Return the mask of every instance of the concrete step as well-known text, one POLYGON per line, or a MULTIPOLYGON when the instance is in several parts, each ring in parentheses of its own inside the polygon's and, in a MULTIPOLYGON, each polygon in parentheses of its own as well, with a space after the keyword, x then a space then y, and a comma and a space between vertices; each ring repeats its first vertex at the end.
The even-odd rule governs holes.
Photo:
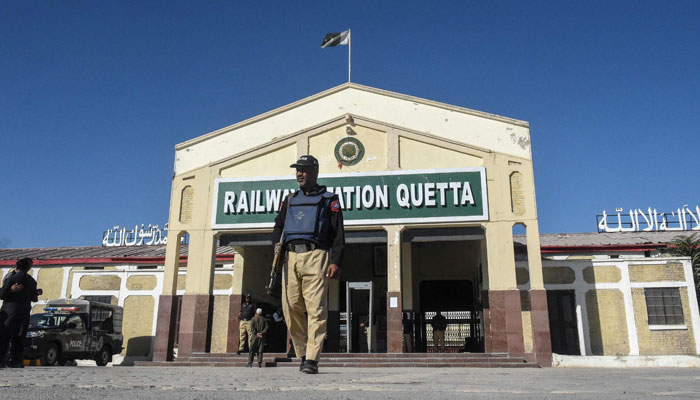
MULTIPOLYGON (((505 353, 342 353, 324 353, 319 363, 319 367, 351 367, 364 368, 387 367, 433 367, 490 368, 524 368, 540 367, 535 363, 529 362, 521 357, 512 357, 505 353)), ((234 353, 194 353, 188 357, 180 357, 174 362, 136 362, 135 365, 150 366, 199 366, 222 367, 247 367, 248 354, 238 355, 234 353)), ((286 353, 269 353, 264 355, 263 362, 264 367, 291 367, 298 368, 300 359, 287 357, 286 353)))
MULTIPOLYGON (((510 356, 506 353, 323 353, 322 357, 326 358, 330 357, 337 358, 341 357, 346 358, 403 358, 448 359, 483 358, 483 357, 496 358, 507 358, 510 356)), ((188 358, 192 359, 199 358, 236 358, 243 357, 247 358, 248 354, 237 355, 236 353, 194 353, 188 358)), ((286 353, 265 353, 265 357, 287 358, 286 353)))
MULTIPOLYGON (((152 367, 156 366, 171 367, 247 367, 247 360, 242 362, 227 362, 223 361, 209 362, 181 361, 177 360, 172 362, 154 361, 135 361, 133 366, 145 366, 152 367)), ((264 361, 262 365, 264 367, 276 367, 276 362, 264 361)), ((257 369, 257 363, 253 362, 253 367, 257 369)))
MULTIPOLYGON (((437 359, 433 360, 429 359, 412 358, 400 359, 387 359, 369 358, 365 359, 359 358, 332 358, 322 357, 321 362, 346 363, 352 363, 360 365, 374 363, 490 363, 494 362, 511 364, 512 363, 525 363, 525 360, 516 358, 510 359, 488 358, 489 357, 481 358, 465 359, 459 360, 455 359, 451 360, 445 359, 437 359)), ((283 360, 275 360, 279 363, 283 363, 283 360)))
MULTIPOLYGON (((538 368, 538 365, 533 363, 514 363, 492 362, 384 362, 362 363, 348 362, 326 361, 321 361, 318 366, 322 368, 339 367, 370 368, 538 368)), ((134 366, 140 366, 187 367, 247 367, 247 362, 189 362, 177 361, 169 362, 135 361, 134 366)), ((296 368, 300 367, 298 363, 284 363, 264 362, 263 367, 268 368, 273 367, 296 368)), ((253 363, 253 367, 257 367, 257 363, 253 363)))
MULTIPOLYGON (((451 362, 447 363, 443 362, 386 362, 364 363, 342 362, 337 362, 319 361, 319 368, 336 367, 371 368, 538 368, 538 364, 528 363, 510 363, 488 362, 476 362, 472 363, 464 362, 451 362)), ((298 364, 293 364, 277 363, 277 367, 298 367, 298 364)))

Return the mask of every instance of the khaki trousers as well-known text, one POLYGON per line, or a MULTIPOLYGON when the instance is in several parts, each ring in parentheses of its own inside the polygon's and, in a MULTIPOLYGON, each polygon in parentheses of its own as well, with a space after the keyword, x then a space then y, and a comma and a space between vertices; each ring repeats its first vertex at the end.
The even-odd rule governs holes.
POLYGON ((250 349, 253 339, 253 334, 250 320, 246 321, 240 319, 239 326, 239 351, 244 351, 246 347, 246 343, 250 349))
POLYGON ((285 320, 294 345, 297 357, 306 356, 307 360, 318 361, 327 331, 327 301, 328 279, 326 275, 329 263, 329 251, 317 249, 303 253, 288 252, 288 260, 282 271, 282 301, 285 320))

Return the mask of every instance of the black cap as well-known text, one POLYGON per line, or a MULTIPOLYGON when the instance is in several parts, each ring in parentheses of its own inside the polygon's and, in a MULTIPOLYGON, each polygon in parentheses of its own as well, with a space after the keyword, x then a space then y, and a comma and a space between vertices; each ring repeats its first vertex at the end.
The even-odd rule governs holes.
POLYGON ((292 168, 305 167, 313 167, 318 168, 319 166, 318 160, 313 156, 311 155, 303 155, 298 159, 296 163, 295 163, 289 166, 292 168))

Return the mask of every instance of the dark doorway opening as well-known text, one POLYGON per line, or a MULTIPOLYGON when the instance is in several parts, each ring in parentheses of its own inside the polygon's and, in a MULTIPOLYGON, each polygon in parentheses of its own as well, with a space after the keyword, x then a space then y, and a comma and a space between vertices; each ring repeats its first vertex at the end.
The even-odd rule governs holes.
POLYGON ((552 349, 553 353, 569 355, 580 355, 580 350, 578 336, 577 321, 575 307, 575 294, 574 290, 547 290, 547 295, 550 330, 552 349))
POLYGON ((483 339, 481 319, 483 310, 477 296, 477 290, 473 282, 469 280, 434 280, 420 282, 420 308, 421 312, 416 315, 416 350, 424 352, 431 352, 435 350, 433 340, 431 321, 438 311, 447 319, 447 327, 445 333, 445 344, 448 352, 483 352, 483 339))

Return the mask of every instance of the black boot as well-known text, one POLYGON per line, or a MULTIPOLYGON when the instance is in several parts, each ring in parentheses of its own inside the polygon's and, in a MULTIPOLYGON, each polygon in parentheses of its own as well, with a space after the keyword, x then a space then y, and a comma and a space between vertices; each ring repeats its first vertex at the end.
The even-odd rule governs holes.
POLYGON ((301 359, 301 363, 299 369, 299 371, 302 371, 305 364, 306 359, 304 355, 301 359))
POLYGON ((309 374, 317 374, 318 372, 318 365, 316 361, 311 360, 307 360, 304 364, 304 365, 301 371, 304 373, 309 374))

